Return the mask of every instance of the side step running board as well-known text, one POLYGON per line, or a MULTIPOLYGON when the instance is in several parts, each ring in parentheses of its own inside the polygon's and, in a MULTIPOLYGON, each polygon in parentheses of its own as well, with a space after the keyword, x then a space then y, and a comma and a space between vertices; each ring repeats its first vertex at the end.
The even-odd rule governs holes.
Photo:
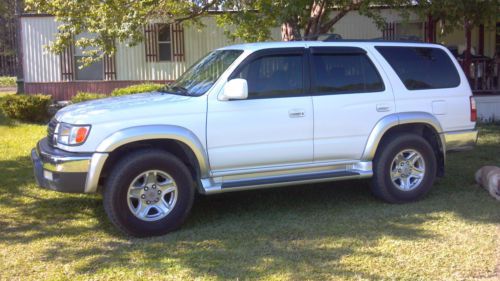
POLYGON ((351 178, 356 178, 361 176, 361 174, 357 172, 347 171, 336 171, 332 172, 309 174, 293 175, 259 179, 249 180, 244 180, 234 181, 222 183, 221 187, 223 190, 230 191, 226 189, 245 189, 253 187, 258 187, 275 186, 284 185, 297 184, 338 179, 351 178))

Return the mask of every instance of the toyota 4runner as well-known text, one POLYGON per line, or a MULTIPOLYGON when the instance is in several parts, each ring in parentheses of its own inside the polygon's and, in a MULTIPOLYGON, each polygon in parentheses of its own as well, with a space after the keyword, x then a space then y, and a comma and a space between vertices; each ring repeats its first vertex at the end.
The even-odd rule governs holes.
POLYGON ((467 79, 457 62, 446 48, 436 44, 356 41, 332 42, 289 42, 234 45, 215 50, 186 71, 180 78, 160 91, 79 103, 63 108, 49 123, 47 137, 40 140, 31 153, 37 183, 42 187, 63 192, 89 193, 102 192, 105 211, 114 225, 127 234, 137 236, 162 235, 179 227, 188 215, 196 193, 207 194, 338 180, 370 178, 372 191, 375 196, 391 203, 403 203, 420 199, 430 190, 436 177, 443 176, 447 151, 472 148, 476 142, 476 108, 467 79))

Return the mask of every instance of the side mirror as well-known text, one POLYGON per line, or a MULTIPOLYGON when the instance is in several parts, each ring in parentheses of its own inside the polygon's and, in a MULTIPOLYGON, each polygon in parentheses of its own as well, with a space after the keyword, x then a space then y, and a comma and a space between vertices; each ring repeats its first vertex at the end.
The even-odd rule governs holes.
POLYGON ((248 95, 248 88, 247 81, 244 79, 238 78, 230 80, 226 83, 223 89, 223 92, 219 99, 224 101, 231 100, 238 100, 247 99, 248 95))

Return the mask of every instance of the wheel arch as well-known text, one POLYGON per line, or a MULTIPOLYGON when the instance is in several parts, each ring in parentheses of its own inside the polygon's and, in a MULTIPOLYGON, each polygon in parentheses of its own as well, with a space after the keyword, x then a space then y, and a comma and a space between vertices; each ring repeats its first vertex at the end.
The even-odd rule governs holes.
POLYGON ((372 161, 374 158, 382 142, 387 138, 396 133, 415 133, 424 137, 431 145, 434 149, 438 162, 438 176, 444 175, 444 169, 446 153, 445 141, 444 141, 442 132, 443 132, 442 126, 435 116, 429 113, 423 112, 408 112, 406 113, 397 113, 386 116, 377 122, 377 123, 370 134, 362 156, 362 160, 367 161, 372 161))
POLYGON ((196 135, 191 131, 183 127, 168 125, 150 125, 146 126, 140 126, 123 129, 112 134, 105 138, 98 146, 96 150, 96 155, 108 155, 100 159, 95 171, 92 171, 93 177, 87 180, 86 192, 93 192, 97 191, 99 181, 113 163, 119 160, 125 152, 146 147, 159 148, 170 152, 187 164, 193 173, 193 177, 197 180, 208 176, 209 170, 208 158, 204 147, 196 135))

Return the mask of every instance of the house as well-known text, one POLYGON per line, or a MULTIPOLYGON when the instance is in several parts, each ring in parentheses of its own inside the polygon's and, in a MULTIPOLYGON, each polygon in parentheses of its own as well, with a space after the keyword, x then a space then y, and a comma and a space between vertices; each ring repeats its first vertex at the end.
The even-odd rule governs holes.
MULTIPOLYGON (((178 77, 192 64, 205 54, 213 49, 235 43, 226 38, 222 29, 217 26, 213 17, 208 16, 201 20, 206 26, 202 29, 186 24, 148 24, 144 26, 145 40, 136 46, 129 47, 124 44, 118 44, 116 54, 81 70, 78 61, 83 55, 80 49, 72 47, 59 55, 48 52, 44 46, 55 39, 58 24, 51 15, 25 14, 20 17, 22 55, 24 83, 24 93, 42 93, 51 94, 57 100, 68 99, 78 91, 108 93, 115 88, 148 81, 162 83, 174 80, 178 77)), ((441 36, 439 30, 440 24, 431 20, 423 21, 413 14, 407 19, 403 19, 397 11, 390 9, 381 9, 381 13, 387 23, 385 28, 380 29, 368 18, 355 11, 349 13, 334 26, 334 33, 341 35, 345 39, 372 39, 377 38, 390 39, 406 38, 428 42, 438 42, 446 45, 459 56, 465 47, 465 31, 460 28, 445 36, 441 36)), ((471 36, 472 47, 477 57, 470 74, 471 84, 476 93, 499 93, 499 63, 491 58, 500 52, 500 23, 496 23, 496 28, 479 27, 473 30, 471 36)), ((281 40, 280 28, 272 29, 273 40, 281 40)))

